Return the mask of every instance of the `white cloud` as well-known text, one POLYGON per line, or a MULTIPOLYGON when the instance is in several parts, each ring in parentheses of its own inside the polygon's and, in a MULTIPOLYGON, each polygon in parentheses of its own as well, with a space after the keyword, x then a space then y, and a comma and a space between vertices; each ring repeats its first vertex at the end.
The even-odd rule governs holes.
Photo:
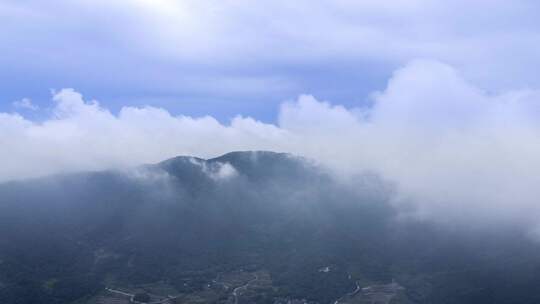
POLYGON ((238 174, 237 170, 229 163, 224 163, 222 164, 220 163, 216 173, 212 177, 219 180, 228 179, 237 176, 238 174))
POLYGON ((16 108, 30 110, 35 111, 39 109, 39 107, 38 106, 33 104, 31 100, 28 98, 23 98, 23 99, 15 101, 11 104, 16 108))
POLYGON ((238 171, 230 163, 226 162, 225 163, 219 162, 208 164, 197 159, 192 157, 189 160, 191 163, 200 167, 202 172, 211 178, 217 181, 221 180, 225 180, 238 176, 238 171))
POLYGON ((538 14, 538 1, 430 1, 416 0, 394 1, 307 1, 259 1, 133 0, 35 1, 8 1, 0 5, 0 35, 6 40, 0 47, 2 63, 20 70, 44 71, 51 73, 60 69, 71 76, 110 82, 122 82, 149 86, 147 79, 140 74, 163 78, 156 86, 164 82, 172 87, 182 85, 184 73, 170 73, 170 65, 190 74, 196 87, 203 83, 206 89, 216 86, 216 90, 238 90, 239 86, 232 78, 252 82, 262 89, 267 82, 281 88, 287 74, 273 75, 268 67, 279 67, 294 70, 305 66, 323 68, 330 66, 362 67, 361 62, 375 62, 384 70, 418 57, 435 58, 459 67, 467 78, 493 91, 539 85, 535 67, 540 64, 538 54, 540 48, 538 14), (138 72, 117 77, 118 69, 133 71, 134 66, 138 72), (208 70, 219 71, 219 75, 209 74, 208 70), (34 20, 30 24, 20 20, 34 20), (220 82, 211 81, 219 76, 220 82), (38 56, 31 50, 39 50, 38 56))
MULTIPOLYGON (((396 183, 398 189, 396 203, 415 203, 417 215, 451 221, 474 218, 476 222, 484 221, 491 223, 536 222, 540 212, 537 200, 540 195, 540 176, 537 171, 540 166, 540 92, 533 90, 511 91, 499 94, 488 93, 470 84, 453 68, 440 62, 419 60, 411 63, 395 72, 386 89, 373 95, 373 106, 354 109, 319 101, 308 95, 301 96, 297 101, 283 103, 277 124, 266 124, 249 117, 236 116, 229 124, 222 124, 210 116, 200 117, 174 116, 164 109, 152 107, 124 107, 115 115, 95 101, 85 102, 80 94, 69 88, 54 94, 55 107, 51 118, 42 122, 34 122, 16 114, 0 113, 0 179, 4 180, 77 170, 93 170, 155 162, 178 155, 213 157, 234 150, 272 150, 290 152, 313 158, 344 173, 354 173, 363 170, 371 170, 396 183)), ((235 170, 224 165, 216 172, 219 177, 233 176, 235 170)))
POLYGON ((0 155, 7 158, 0 168, 0 180, 42 175, 67 170, 94 170, 112 167, 123 167, 143 163, 155 162, 178 155, 215 156, 230 150, 261 149, 271 149, 288 133, 275 126, 262 123, 251 118, 237 117, 228 125, 223 125, 210 116, 196 118, 185 116, 173 116, 164 109, 152 107, 123 107, 116 116, 95 101, 85 102, 80 94, 71 89, 64 89, 54 95, 53 99, 56 103, 51 118, 42 122, 33 122, 17 114, 0 113, 0 138, 3 148, 0 155))

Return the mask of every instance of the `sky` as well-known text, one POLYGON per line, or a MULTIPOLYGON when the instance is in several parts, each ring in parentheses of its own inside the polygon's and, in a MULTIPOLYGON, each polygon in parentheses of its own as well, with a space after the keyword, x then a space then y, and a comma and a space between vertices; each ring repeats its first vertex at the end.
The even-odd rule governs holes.
POLYGON ((311 94, 325 100, 351 107, 367 103, 371 93, 384 88, 393 71, 415 59, 435 59, 456 67, 465 77, 485 90, 496 92, 513 89, 534 88, 540 84, 534 68, 540 64, 537 54, 540 50, 539 24, 537 13, 540 8, 537 1, 379 1, 275 1, 109 0, 55 0, 49 1, 25 0, 1 0, 0 9, 0 112, 23 111, 15 105, 24 98, 41 108, 51 108, 51 90, 73 88, 116 112, 124 105, 140 106, 149 105, 167 108, 171 113, 195 116, 211 115, 225 123, 240 113, 267 122, 275 122, 280 102, 294 99, 301 94, 311 94))
POLYGON ((535 201, 540 195, 540 78, 537 71, 540 64, 540 4, 536 1, 210 1, 137 0, 25 1, 0 0, 0 181, 82 170, 100 170, 156 162, 178 155, 213 157, 235 150, 268 150, 289 152, 314 159, 346 176, 368 171, 377 173, 398 186, 396 201, 415 204, 414 216, 441 219, 470 219, 500 223, 519 221, 530 225, 530 232, 540 238, 540 208, 535 201))

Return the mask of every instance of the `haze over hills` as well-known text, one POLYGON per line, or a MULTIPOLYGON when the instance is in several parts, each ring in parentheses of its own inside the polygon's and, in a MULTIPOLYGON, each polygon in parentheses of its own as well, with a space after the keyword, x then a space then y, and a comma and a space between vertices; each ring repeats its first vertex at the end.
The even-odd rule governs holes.
POLYGON ((253 304, 540 304, 540 119, 540 1, 306 0, 232 0, 0 0, 0 300, 0 304, 253 304))
POLYGON ((124 170, 69 174, 0 184, 0 302, 5 303, 127 303, 137 295, 143 301, 167 303, 284 303, 291 301, 318 303, 526 303, 538 303, 539 296, 532 291, 540 279, 540 246, 526 238, 520 231, 509 229, 487 232, 472 232, 433 223, 401 219, 399 209, 391 203, 392 187, 374 174, 365 174, 346 182, 312 161, 289 154, 259 151, 255 152, 233 152, 209 160, 181 156, 158 163, 124 170))

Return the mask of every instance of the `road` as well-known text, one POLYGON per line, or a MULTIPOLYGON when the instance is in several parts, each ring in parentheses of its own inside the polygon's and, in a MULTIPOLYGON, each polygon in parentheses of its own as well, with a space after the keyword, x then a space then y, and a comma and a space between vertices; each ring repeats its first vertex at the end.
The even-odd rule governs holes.
POLYGON ((106 290, 112 293, 114 293, 126 296, 132 298, 134 297, 134 294, 132 294, 124 292, 117 290, 112 289, 110 288, 106 288, 106 290))
POLYGON ((356 286, 355 290, 341 297, 334 302, 334 304, 339 304, 339 303, 343 298, 348 297, 354 296, 357 292, 358 293, 361 289, 360 285, 358 281, 356 281, 356 286))
MULTIPOLYGON (((130 303, 143 304, 166 304, 168 301, 179 297, 180 296, 173 297, 169 296, 168 298, 153 302, 144 303, 140 302, 134 300, 134 294, 133 294, 110 288, 106 288, 107 291, 113 293, 122 295, 130 298, 130 303)), ((238 304, 239 290, 248 288, 250 284, 258 280, 258 275, 253 273, 254 278, 250 280, 245 284, 240 286, 233 289, 232 294, 234 298, 234 304, 238 304)), ((212 281, 215 283, 220 284, 225 287, 225 289, 231 288, 226 283, 218 281, 220 275, 212 281)))
POLYGON ((132 303, 143 304, 164 304, 168 303, 168 301, 178 298, 180 296, 173 297, 169 296, 166 298, 158 301, 150 302, 145 303, 137 301, 134 300, 135 295, 130 293, 127 293, 122 291, 109 288, 106 288, 107 291, 125 296, 130 298, 130 302, 132 303))
POLYGON ((249 285, 250 284, 255 281, 259 279, 258 278, 257 274, 254 274, 255 278, 249 281, 244 285, 237 287, 233 290, 232 295, 233 295, 235 300, 234 299, 234 304, 238 304, 238 291, 241 289, 247 288, 249 285))

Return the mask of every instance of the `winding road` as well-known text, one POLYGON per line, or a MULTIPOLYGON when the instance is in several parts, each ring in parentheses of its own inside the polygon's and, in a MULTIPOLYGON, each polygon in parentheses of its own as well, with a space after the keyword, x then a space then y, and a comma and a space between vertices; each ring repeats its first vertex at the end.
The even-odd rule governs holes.
POLYGON ((356 281, 356 286, 355 290, 351 292, 344 295, 335 301, 334 304, 339 304, 340 301, 344 298, 348 296, 349 297, 353 296, 361 290, 361 289, 360 285, 358 281, 356 281))
POLYGON ((259 279, 258 278, 257 274, 254 274, 254 278, 246 283, 246 284, 235 288, 232 293, 232 294, 234 297, 234 304, 238 304, 238 291, 241 289, 247 288, 249 285, 250 284, 255 281, 259 279))
POLYGON ((163 304, 168 303, 168 301, 178 298, 179 296, 174 297, 170 296, 169 296, 166 298, 158 301, 150 302, 141 302, 134 300, 135 295, 130 293, 127 293, 122 291, 109 288, 106 288, 107 291, 113 293, 122 295, 130 298, 130 302, 132 303, 143 304, 163 304))
MULTIPOLYGON (((142 304, 164 304, 168 301, 180 297, 178 296, 174 297, 170 296, 164 299, 158 301, 145 303, 140 302, 134 300, 135 295, 133 294, 110 288, 106 288, 107 291, 113 293, 128 297, 129 297, 131 303, 142 304)), ((253 274, 254 278, 250 280, 245 284, 237 287, 233 289, 232 294, 234 298, 234 304, 238 304, 239 292, 240 290, 248 288, 250 284, 258 280, 259 278, 257 274, 253 274)), ((231 287, 226 283, 218 281, 220 275, 212 281, 217 284, 221 284, 225 289, 229 289, 231 287)))

